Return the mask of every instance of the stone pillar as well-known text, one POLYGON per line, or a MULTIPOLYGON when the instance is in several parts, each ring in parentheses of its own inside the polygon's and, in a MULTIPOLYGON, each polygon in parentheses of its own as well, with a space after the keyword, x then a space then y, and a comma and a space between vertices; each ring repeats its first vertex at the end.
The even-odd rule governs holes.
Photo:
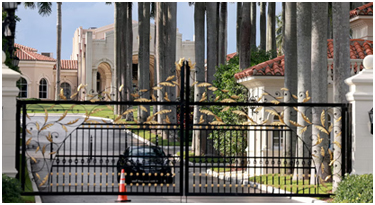
POLYGON ((349 78, 345 80, 345 83, 349 85, 350 89, 349 93, 346 94, 347 99, 352 105, 352 170, 352 174, 360 174, 373 173, 373 136, 370 132, 370 122, 368 113, 373 106, 373 56, 369 54, 363 61, 364 69, 356 75, 349 78))
POLYGON ((86 85, 87 83, 86 92, 86 100, 89 99, 91 99, 91 97, 88 97, 87 94, 91 94, 92 91, 96 85, 93 85, 92 64, 92 32, 90 31, 89 30, 86 34, 86 54, 85 65, 86 69, 85 73, 86 77, 86 85))
POLYGON ((2 173, 3 173, 11 177, 15 177, 18 171, 15 169, 16 155, 15 151, 16 145, 16 97, 20 91, 16 86, 16 81, 20 78, 20 74, 8 68, 4 63, 6 56, 4 52, 2 52, 2 112, 3 110, 2 117, 2 173))

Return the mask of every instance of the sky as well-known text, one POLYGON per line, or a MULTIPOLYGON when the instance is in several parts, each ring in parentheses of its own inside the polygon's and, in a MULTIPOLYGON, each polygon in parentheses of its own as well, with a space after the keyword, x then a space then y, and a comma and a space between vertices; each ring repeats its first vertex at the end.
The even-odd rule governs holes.
MULTIPOLYGON (((92 27, 97 27, 97 28, 114 23, 114 5, 107 5, 103 2, 62 2, 62 46, 61 59, 69 59, 72 51, 72 41, 75 30, 81 26, 85 29, 92 27)), ((25 8, 23 4, 19 5, 16 14, 21 20, 17 22, 15 42, 19 44, 37 49, 38 53, 45 52, 53 53, 53 57, 56 58, 56 45, 57 37, 56 30, 57 14, 56 9, 57 5, 53 1, 52 8, 52 13, 48 16, 44 16, 39 15, 37 9, 25 8)), ((189 6, 187 2, 177 2, 177 27, 182 35, 182 40, 193 40, 194 32, 194 6, 189 6)), ((227 54, 232 53, 236 51, 236 3, 228 3, 228 43, 227 54)), ((138 6, 136 2, 133 2, 133 20, 138 20, 138 6)), ((257 45, 259 45, 259 6, 257 6, 257 45)), ((281 12, 281 3, 277 1, 276 8, 276 16, 281 12)))

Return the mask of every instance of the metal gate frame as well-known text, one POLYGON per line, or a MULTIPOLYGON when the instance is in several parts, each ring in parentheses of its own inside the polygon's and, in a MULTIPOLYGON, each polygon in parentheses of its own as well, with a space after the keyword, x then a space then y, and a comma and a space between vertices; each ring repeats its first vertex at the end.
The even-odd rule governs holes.
MULTIPOLYGON (((84 101, 43 101, 42 103, 74 104, 81 105, 87 104, 96 105, 108 105, 112 104, 123 105, 159 105, 180 106, 180 118, 176 126, 179 126, 180 137, 185 140, 185 147, 182 142, 179 149, 188 153, 189 149, 189 137, 187 136, 189 132, 196 129, 196 125, 190 122, 190 106, 221 106, 219 105, 242 106, 246 107, 251 106, 278 107, 297 107, 301 106, 316 107, 341 107, 343 137, 342 138, 342 176, 351 172, 351 115, 351 108, 349 104, 324 103, 281 103, 277 104, 271 103, 241 103, 235 102, 231 103, 203 102, 190 102, 188 93, 190 93, 190 87, 184 85, 190 85, 189 81, 190 79, 189 72, 185 76, 185 70, 189 71, 188 61, 184 61, 181 71, 181 78, 180 101, 174 102, 132 102, 102 101, 98 102, 84 101)), ((16 127, 16 154, 21 153, 21 158, 16 158, 16 168, 20 173, 16 176, 21 182, 22 189, 25 190, 25 173, 26 163, 25 159, 26 139, 26 123, 22 123, 22 136, 20 136, 21 129, 21 121, 26 122, 27 105, 41 103, 37 101, 27 101, 17 100, 16 127), (23 141, 20 143, 20 138, 23 141), (21 162, 22 170, 20 166, 21 162)), ((175 193, 161 193, 164 195, 187 196, 215 196, 219 195, 238 196, 326 196, 330 194, 283 194, 263 193, 203 193, 194 193, 189 190, 189 168, 192 168, 189 164, 189 156, 187 153, 185 162, 180 164, 180 170, 181 172, 179 181, 180 185, 179 191, 175 193)), ((75 193, 55 192, 23 192, 24 195, 88 195, 92 194, 103 195, 117 195, 121 192, 79 192, 75 193)), ((129 193, 129 195, 155 195, 155 193, 129 193)), ((184 161, 182 156, 180 156, 181 162, 184 161)))

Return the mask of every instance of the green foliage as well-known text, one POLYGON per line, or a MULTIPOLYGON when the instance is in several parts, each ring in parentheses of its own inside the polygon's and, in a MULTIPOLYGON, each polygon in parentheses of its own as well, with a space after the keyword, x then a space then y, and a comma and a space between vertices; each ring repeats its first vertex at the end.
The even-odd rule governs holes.
POLYGON ((332 196, 334 204, 335 203, 373 203, 373 174, 366 174, 362 175, 346 175, 343 180, 339 184, 334 196, 332 196))
MULTIPOLYGON (((246 102, 248 98, 248 91, 246 87, 238 83, 234 77, 235 74, 241 71, 239 67, 239 57, 235 56, 225 65, 220 65, 217 69, 214 75, 216 79, 212 82, 214 87, 219 88, 213 93, 217 96, 220 96, 220 100, 227 99, 234 95, 238 96, 237 102, 246 102), (227 90, 230 92, 222 92, 222 90, 227 90)), ((214 143, 214 148, 218 150, 221 155, 232 156, 243 156, 247 145, 247 137, 246 132, 233 130, 229 131, 222 130, 216 131, 210 134, 210 139, 213 139, 214 143)), ((247 113, 247 107, 231 106, 228 111, 222 112, 225 106, 211 106, 210 109, 213 113, 222 119, 225 124, 241 124, 247 121, 247 118, 234 113, 231 111, 240 110, 247 113)), ((251 53, 251 66, 253 66, 268 60, 272 57, 272 52, 259 49, 253 49, 251 53)))
POLYGON ((7 203, 23 203, 24 201, 21 196, 21 193, 22 191, 20 183, 17 179, 9 177, 4 174, 2 176, 2 202, 7 203))

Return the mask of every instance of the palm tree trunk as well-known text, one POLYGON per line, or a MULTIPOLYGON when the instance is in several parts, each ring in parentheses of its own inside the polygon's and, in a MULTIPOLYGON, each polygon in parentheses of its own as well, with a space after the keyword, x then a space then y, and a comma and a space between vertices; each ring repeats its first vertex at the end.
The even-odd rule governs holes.
POLYGON ((275 23, 276 25, 275 18, 275 11, 276 3, 274 2, 269 2, 268 4, 267 23, 267 38, 266 47, 266 51, 272 51, 273 53, 271 58, 276 57, 276 48, 275 29, 275 23))
MULTIPOLYGON (((217 29, 217 3, 209 2, 207 4, 206 2, 207 20, 207 82, 211 84, 213 83, 214 79, 214 74, 216 71, 216 67, 218 62, 217 57, 218 51, 217 34, 218 36, 217 29)), ((208 140, 204 139, 208 141, 206 147, 212 148, 207 150, 206 149, 206 154, 213 154, 214 150, 213 149, 212 140, 208 140)), ((213 101, 214 97, 213 93, 211 90, 207 90, 207 96, 210 101, 213 101)), ((208 116, 206 121, 210 122, 213 120, 213 116, 208 116)), ((205 138, 209 138, 209 132, 206 132, 205 138)))
POLYGON ((260 49, 265 50, 266 50, 266 2, 261 2, 260 5, 260 49))
MULTIPOLYGON (((297 55, 298 90, 298 102, 302 102, 306 97, 306 92, 311 93, 311 3, 302 3, 298 2, 297 5, 297 53, 303 53, 303 55, 297 55)), ((312 145, 310 135, 311 137, 311 127, 309 126, 305 132, 298 137, 298 157, 302 157, 305 158, 309 156, 309 151, 312 145)), ((309 170, 307 168, 303 170, 298 168, 298 180, 308 179, 309 170)), ((306 109, 306 107, 299 107, 297 108, 311 120, 311 115, 310 110, 306 109)), ((298 114, 297 119, 298 124, 305 126, 309 125, 302 117, 302 115, 298 114)), ((308 167, 308 161, 303 160, 299 160, 296 166, 303 167, 308 167)), ((300 132, 302 128, 298 126, 297 133, 301 133, 300 132)))
POLYGON ((282 3, 282 25, 283 23, 282 30, 282 35, 283 37, 281 49, 282 49, 282 52, 284 55, 285 51, 284 45, 285 43, 284 39, 285 33, 285 4, 287 3, 283 2, 282 3))
POLYGON ((59 100, 60 86, 60 79, 61 61, 61 35, 62 31, 61 18, 62 17, 61 8, 62 2, 57 2, 57 48, 56 55, 57 53, 56 61, 57 59, 56 66, 56 87, 55 96, 55 100, 59 100))
MULTIPOLYGON (((297 30, 296 21, 296 3, 286 2, 285 13, 286 18, 285 27, 285 64, 284 83, 284 87, 288 89, 287 95, 284 95, 284 102, 292 102, 292 94, 297 94, 297 41, 296 28, 297 30)), ((287 162, 288 165, 292 166, 292 165, 289 159, 295 154, 296 144, 295 126, 291 126, 293 132, 288 132, 285 134, 284 141, 285 157, 288 158, 287 162)), ((296 111, 291 107, 284 107, 284 120, 286 125, 290 126, 290 120, 297 122, 296 116, 297 118, 296 111)), ((293 169, 291 168, 287 171, 287 175, 293 173, 293 169)))
MULTIPOLYGON (((205 16, 205 3, 201 2, 196 2, 194 9, 194 19, 195 25, 194 23, 195 39, 195 59, 196 63, 195 68, 195 80, 200 83, 205 81, 205 68, 204 64, 205 48, 205 42, 204 38, 205 34, 205 30, 204 26, 205 22, 204 20, 205 16)), ((200 156, 201 153, 205 153, 206 139, 203 135, 204 131, 198 130, 194 130, 193 134, 193 138, 192 147, 194 152, 196 156, 200 156)), ((194 87, 195 93, 194 97, 194 101, 197 102, 201 99, 204 91, 204 87, 198 87, 197 84, 194 87)), ((198 124, 201 115, 199 111, 199 106, 194 106, 193 123, 198 124)))
MULTIPOLYGON (((349 13, 349 2, 333 2, 333 25, 336 25, 333 27, 334 41, 334 62, 333 77, 334 75, 333 84, 333 89, 334 103, 347 103, 346 95, 349 91, 348 86, 344 84, 344 80, 350 77, 350 70, 348 69, 350 66, 350 54, 349 23, 348 19, 342 17, 349 13)), ((334 152, 333 154, 335 161, 333 164, 333 191, 337 190, 338 184, 343 176, 341 176, 341 165, 342 157, 341 148, 335 144, 333 146, 334 152)), ((341 110, 335 107, 334 112, 335 120, 331 121, 335 123, 333 131, 336 135, 335 135, 333 140, 341 144, 342 140, 341 135, 336 134, 341 132, 342 125, 342 121, 335 122, 337 119, 341 117, 341 110)))
POLYGON ((240 51, 241 44, 240 43, 240 35, 241 29, 242 13, 242 2, 237 2, 237 13, 236 30, 236 52, 239 53, 240 51))
POLYGON ((250 26, 251 24, 250 33, 251 31, 250 40, 250 48, 252 49, 256 49, 256 28, 257 14, 256 10, 257 4, 256 2, 251 2, 250 17, 250 26))
POLYGON ((241 44, 239 58, 240 63, 239 63, 241 71, 249 67, 250 65, 250 57, 251 53, 250 48, 250 8, 250 2, 244 2, 242 8, 242 17, 240 38, 241 40, 241 44))
POLYGON ((227 28, 227 2, 222 2, 220 8, 220 16, 219 33, 218 37, 219 49, 219 65, 221 64, 225 64, 227 51, 227 46, 226 48, 227 40, 227 34, 226 36, 227 28))
MULTIPOLYGON (((165 49, 165 69, 166 67, 165 73, 169 76, 176 76, 175 62, 176 60, 176 40, 177 20, 176 22, 177 16, 177 2, 169 2, 165 4, 167 9, 166 35, 168 44, 168 49, 165 49)), ((171 124, 177 124, 177 115, 176 110, 177 112, 176 106, 167 106, 167 109, 173 111, 166 115, 169 117, 171 124)), ((162 88, 168 93, 169 100, 173 102, 177 99, 176 95, 176 91, 175 87, 166 87, 162 88)), ((176 135, 177 133, 173 130, 170 131, 166 130, 165 134, 168 138, 170 142, 176 140, 176 135)), ((167 80, 164 77, 163 81, 167 80)), ((185 72, 188 73, 190 72, 185 72)))
MULTIPOLYGON (((127 43, 126 50, 126 72, 125 70, 126 76, 125 75, 126 80, 126 97, 128 101, 133 101, 133 97, 130 95, 133 91, 132 74, 132 70, 133 68, 132 63, 133 41, 132 20, 132 3, 126 3, 126 22, 127 20, 126 27, 126 31, 127 35, 126 42, 127 43)), ((133 121, 133 114, 132 112, 128 114, 127 113, 126 120, 129 121, 133 121)), ((132 109, 132 106, 127 106, 127 109, 132 109)))
MULTIPOLYGON (((165 3, 157 2, 157 6, 156 19, 155 24, 156 22, 156 63, 157 61, 156 67, 157 71, 156 73, 157 79, 156 83, 158 84, 162 82, 166 79, 165 64, 165 51, 164 46, 166 42, 164 32, 165 28, 164 24, 166 19, 165 16, 165 3)), ((157 93, 157 99, 160 103, 165 101, 164 96, 164 94, 162 90, 158 90, 157 93)), ((163 120, 162 115, 158 115, 158 122, 163 124, 163 120)), ((165 108, 165 106, 161 105, 159 106, 158 107, 158 111, 166 109, 165 108)), ((165 135, 165 139, 167 138, 165 135)))
MULTIPOLYGON (((312 50, 311 67, 312 103, 328 103, 327 68, 327 33, 328 3, 313 3, 312 12, 312 50)), ((316 173, 318 177, 315 181, 324 179, 332 173, 328 165, 329 163, 329 154, 322 155, 322 149, 327 153, 329 142, 328 136, 323 132, 321 132, 314 126, 312 128, 312 142, 315 146, 312 147, 312 152, 315 156, 313 158, 316 173), (318 135, 323 139, 321 143, 317 145, 318 135)), ((312 125, 321 125, 321 114, 323 110, 323 108, 314 107, 312 111, 312 125)), ((326 114, 323 118, 327 119, 326 114)), ((325 125, 321 126, 326 126, 326 122, 325 125)))
MULTIPOLYGON (((147 91, 150 87, 150 54, 149 50, 150 46, 150 3, 148 2, 143 3, 139 1, 138 6, 138 16, 139 22, 138 27, 139 41, 138 76, 138 86, 139 90, 146 89, 147 91)), ((146 121, 148 116, 150 113, 150 105, 144 105, 147 111, 146 112, 138 107, 138 121, 142 123, 146 121)), ((150 99, 150 92, 143 92, 140 94, 142 98, 150 99)))

